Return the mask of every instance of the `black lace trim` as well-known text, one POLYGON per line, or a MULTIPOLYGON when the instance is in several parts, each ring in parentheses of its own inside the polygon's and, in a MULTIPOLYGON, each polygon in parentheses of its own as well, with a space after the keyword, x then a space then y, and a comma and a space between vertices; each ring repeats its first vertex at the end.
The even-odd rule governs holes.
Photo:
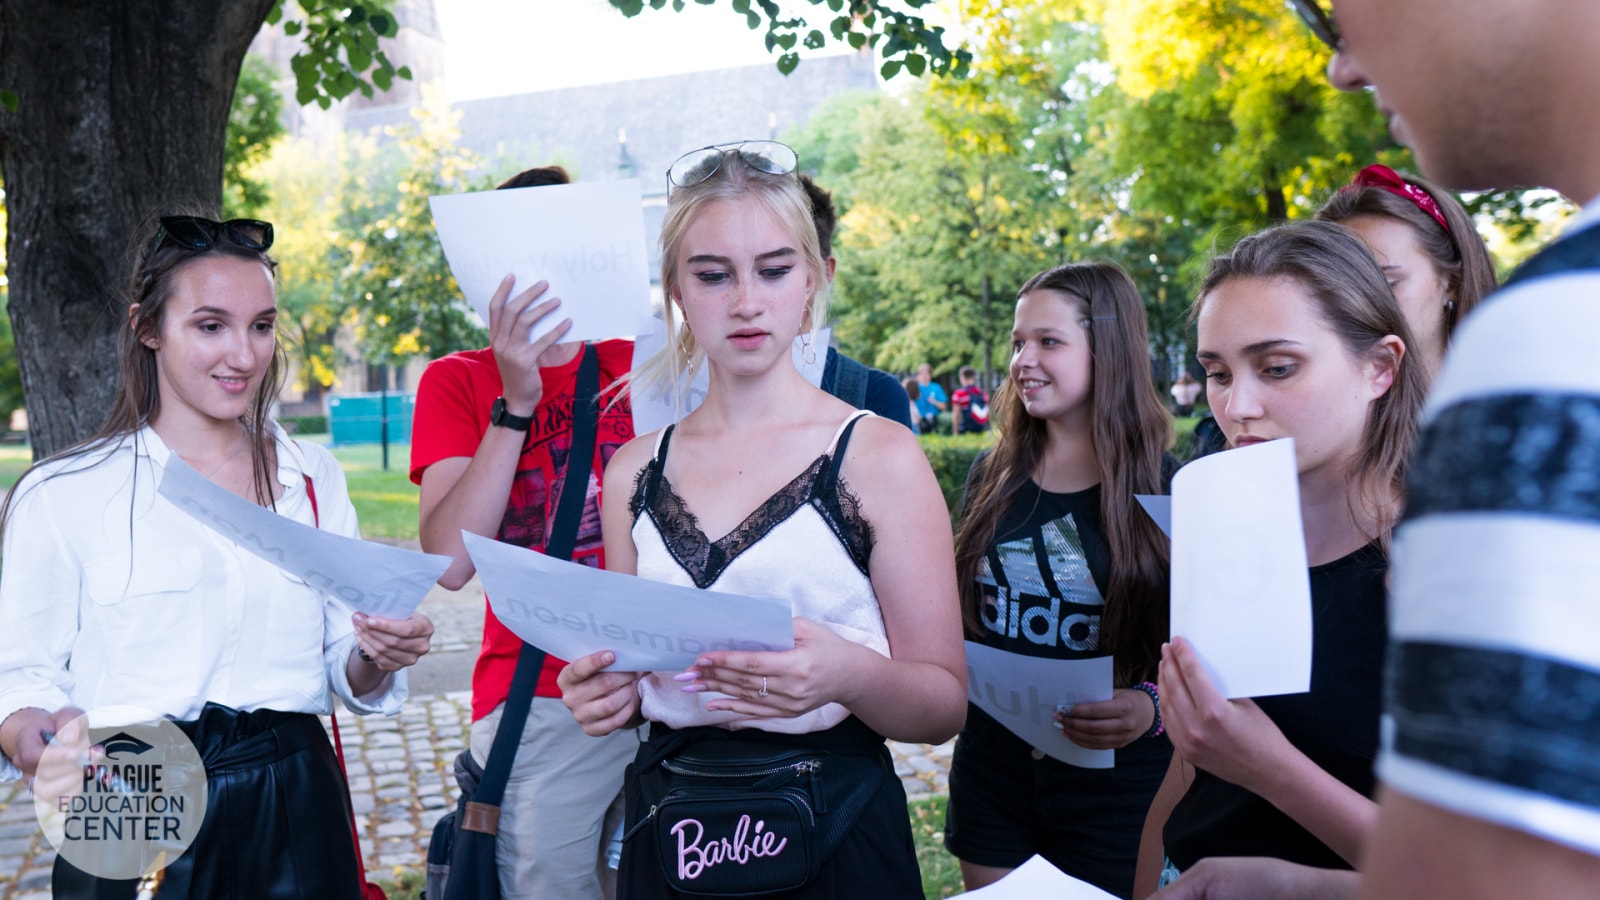
POLYGON ((859 500, 841 478, 831 496, 820 496, 819 484, 831 458, 825 454, 766 500, 727 535, 713 542, 700 529, 697 519, 661 471, 661 461, 655 458, 637 475, 629 507, 635 522, 641 513, 649 514, 670 554, 701 589, 713 584, 734 560, 807 504, 814 505, 863 575, 867 574, 873 539, 871 525, 861 516, 859 500))

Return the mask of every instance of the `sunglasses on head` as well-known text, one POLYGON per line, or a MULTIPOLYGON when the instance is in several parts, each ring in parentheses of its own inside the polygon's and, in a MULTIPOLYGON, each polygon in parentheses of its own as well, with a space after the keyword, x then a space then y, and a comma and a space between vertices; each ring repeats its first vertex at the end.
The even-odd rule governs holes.
POLYGON ((1323 4, 1317 0, 1288 0, 1289 5, 1294 8, 1316 37, 1335 51, 1339 51, 1343 41, 1331 12, 1323 8, 1323 4))
POLYGON ((223 222, 192 216, 164 216, 159 219, 160 227, 151 251, 158 250, 168 242, 190 250, 203 251, 215 248, 224 237, 236 245, 249 250, 265 252, 272 246, 274 237, 273 226, 268 222, 251 219, 234 219, 223 222))
POLYGON ((719 170, 727 154, 737 154, 745 164, 758 171, 774 175, 785 175, 796 171, 798 160, 796 152, 786 145, 775 141, 759 140, 717 144, 685 153, 667 171, 669 187, 684 188, 703 183, 719 170))

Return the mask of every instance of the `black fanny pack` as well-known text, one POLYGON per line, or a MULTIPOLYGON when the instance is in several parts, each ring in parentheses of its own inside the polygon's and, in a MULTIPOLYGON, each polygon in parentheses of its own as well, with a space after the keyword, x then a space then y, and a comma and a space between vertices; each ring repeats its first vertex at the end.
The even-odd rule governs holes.
POLYGON ((676 892, 711 896, 752 896, 793 890, 807 884, 840 845, 881 786, 885 770, 881 743, 874 753, 837 751, 761 741, 727 739, 698 741, 648 764, 637 773, 643 814, 629 825, 624 842, 653 841, 665 882, 676 892))

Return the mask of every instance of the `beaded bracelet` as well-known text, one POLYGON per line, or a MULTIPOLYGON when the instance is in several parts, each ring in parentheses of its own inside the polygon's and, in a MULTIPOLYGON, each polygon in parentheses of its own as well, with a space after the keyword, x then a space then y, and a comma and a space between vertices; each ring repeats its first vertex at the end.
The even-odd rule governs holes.
POLYGON ((1156 737, 1165 732, 1160 707, 1158 686, 1154 683, 1147 681, 1136 684, 1133 688, 1146 693, 1152 701, 1154 708, 1154 717, 1151 727, 1141 736, 1145 738, 1156 737))

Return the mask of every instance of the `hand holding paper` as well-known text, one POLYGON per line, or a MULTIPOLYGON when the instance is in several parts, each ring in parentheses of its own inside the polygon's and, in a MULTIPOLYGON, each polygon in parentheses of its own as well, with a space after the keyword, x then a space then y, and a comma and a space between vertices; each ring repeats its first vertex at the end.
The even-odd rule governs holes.
POLYGON ((1058 706, 1106 700, 1112 696, 1113 660, 1108 656, 1084 660, 1060 660, 1025 657, 970 641, 966 642, 969 701, 1032 746, 1055 759, 1084 768, 1111 768, 1114 764, 1114 749, 1087 749, 1072 742, 1055 725, 1053 718, 1058 706))
MULTIPOLYGON (((640 182, 631 179, 430 197, 430 205, 440 241, 459 287, 481 318, 488 323, 490 299, 508 272, 524 287, 546 280, 550 297, 560 297, 573 324, 562 340, 583 341, 632 336, 640 320, 651 313, 640 182)), ((547 317, 531 330, 530 341, 543 336, 558 324, 561 318, 547 317)))
POLYGON ((1283 439, 1213 454, 1189 464, 1175 475, 1172 486, 1171 633, 1189 640, 1221 695, 1228 698, 1298 693, 1310 690, 1311 626, 1310 590, 1293 441, 1283 439))
POLYGON ((1176 750, 1186 762, 1251 791, 1255 783, 1264 773, 1278 774, 1287 769, 1283 761, 1291 754, 1298 754, 1279 728, 1251 699, 1225 699, 1212 684, 1193 648, 1180 636, 1164 648, 1160 671, 1164 724, 1176 750))

